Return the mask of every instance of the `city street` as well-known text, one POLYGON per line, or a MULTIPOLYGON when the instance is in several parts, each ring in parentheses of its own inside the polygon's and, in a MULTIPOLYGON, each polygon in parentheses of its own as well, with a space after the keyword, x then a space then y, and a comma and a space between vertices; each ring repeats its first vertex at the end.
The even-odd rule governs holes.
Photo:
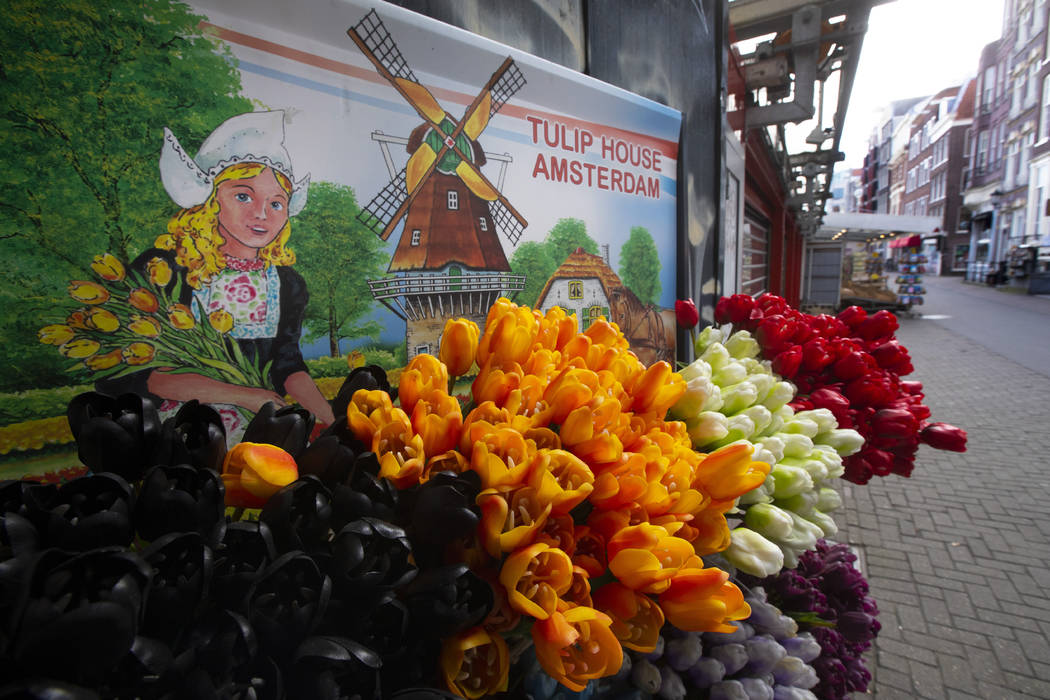
POLYGON ((969 432, 969 451, 961 454, 921 447, 912 478, 876 477, 865 486, 849 485, 844 489, 844 528, 837 539, 856 545, 879 607, 882 627, 869 663, 874 676, 873 691, 876 698, 1049 698, 1050 688, 1050 474, 1044 461, 1050 453, 1050 299, 1020 295, 964 283, 958 278, 926 278, 926 305, 915 307, 916 318, 902 319, 898 337, 910 349, 917 379, 923 382, 932 418, 961 426, 969 432))

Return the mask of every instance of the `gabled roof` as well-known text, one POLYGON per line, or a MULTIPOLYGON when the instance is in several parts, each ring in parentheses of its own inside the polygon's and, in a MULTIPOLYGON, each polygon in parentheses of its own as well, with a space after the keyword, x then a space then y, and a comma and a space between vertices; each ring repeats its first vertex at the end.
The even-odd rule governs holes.
POLYGON ((553 282, 559 279, 573 278, 571 279, 598 278, 607 297, 611 297, 614 290, 634 295, 623 284, 621 280, 600 255, 589 254, 581 248, 577 248, 574 252, 569 255, 548 280, 538 297, 537 306, 545 299, 553 282))

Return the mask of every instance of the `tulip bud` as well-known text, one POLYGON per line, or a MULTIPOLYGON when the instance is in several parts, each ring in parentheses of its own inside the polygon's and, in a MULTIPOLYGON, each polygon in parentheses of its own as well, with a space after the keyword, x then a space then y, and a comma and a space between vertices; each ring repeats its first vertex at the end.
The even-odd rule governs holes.
POLYGON ((783 350, 776 355, 772 362, 772 371, 786 379, 791 379, 797 374, 800 368, 803 356, 801 347, 796 345, 783 350))
POLYGON ((720 368, 713 371, 712 376, 712 381, 720 387, 724 387, 738 383, 748 378, 748 373, 745 367, 741 363, 734 360, 731 360, 720 368))
POLYGON ((804 514, 800 514, 804 519, 814 524, 820 528, 824 537, 833 537, 838 531, 838 527, 833 518, 829 515, 817 509, 814 509, 809 512, 804 514))
POLYGON ((816 508, 823 512, 828 513, 838 509, 842 506, 842 499, 840 494, 832 488, 823 487, 818 490, 818 499, 816 503, 816 508))
POLYGON ((699 321, 699 313, 695 304, 691 298, 676 300, 675 305, 676 320, 679 326, 685 329, 691 329, 695 327, 699 321))
POLYGON ((965 430, 943 422, 934 422, 925 427, 920 434, 920 441, 936 449, 948 450, 958 452, 966 452, 967 434, 965 430))
POLYGON ((723 297, 716 303, 715 314, 716 323, 724 324, 729 323, 736 324, 762 317, 762 311, 756 308, 755 300, 751 296, 742 294, 736 294, 729 297, 723 297))
POLYGON ((857 431, 850 429, 836 429, 824 434, 818 435, 818 442, 833 447, 840 456, 845 457, 853 454, 859 451, 864 445, 864 439, 857 431))
POLYGON ((768 435, 756 440, 754 443, 769 451, 774 457, 777 462, 784 457, 784 441, 779 437, 772 435, 768 435))
POLYGON ((814 488, 813 480, 806 471, 798 467, 785 466, 778 463, 772 469, 770 473, 774 480, 774 488, 773 495, 775 499, 787 498, 814 488))
POLYGON ((699 356, 710 365, 713 371, 721 368, 732 359, 729 354, 724 345, 719 342, 713 342, 705 348, 699 356))
POLYGON ((760 434, 769 426, 773 419, 772 412, 764 406, 756 404, 740 412, 740 415, 745 415, 753 421, 754 425, 754 435, 760 434))
POLYGON ((784 565, 784 557, 780 547, 753 530, 745 527, 739 527, 731 530, 731 542, 728 548, 722 552, 722 556, 731 564, 739 570, 756 577, 764 577, 773 575, 779 572, 784 565))
POLYGON ((91 266, 92 270, 101 278, 105 280, 115 282, 125 279, 125 269, 122 263, 116 257, 109 253, 104 254, 94 256, 91 266))
POLYGON ((687 431, 695 447, 702 447, 725 437, 729 433, 728 419, 724 414, 714 411, 704 411, 695 416, 695 418, 686 421, 687 431))
POLYGON ((804 418, 815 422, 818 427, 817 435, 826 433, 839 427, 835 415, 829 410, 825 408, 818 408, 811 410, 796 412, 796 418, 804 418))
POLYGON ((446 321, 442 335, 439 351, 439 359, 446 365, 449 375, 453 377, 462 376, 470 369, 474 362, 477 351, 480 332, 476 323, 465 318, 450 319, 446 321))
POLYGON ((41 328, 38 332, 38 341, 45 344, 60 346, 70 341, 74 337, 75 333, 73 329, 66 325, 60 324, 53 324, 41 328))
POLYGON ((135 308, 146 313, 153 313, 157 311, 159 307, 159 303, 156 296, 151 292, 141 287, 133 290, 129 294, 128 299, 128 303, 135 308))
POLYGON ((68 292, 73 299, 79 302, 95 305, 104 303, 110 299, 110 293, 106 289, 97 283, 86 281, 71 281, 68 288, 68 292))
POLYGON ((776 506, 785 510, 794 512, 804 516, 813 511, 816 506, 819 496, 817 490, 806 491, 784 499, 780 499, 775 501, 776 506))
POLYGON ((761 349, 758 343, 748 331, 744 330, 740 330, 733 333, 724 343, 727 350, 731 356, 737 359, 750 358, 755 358, 760 354, 761 349))
POLYGON ((298 469, 292 456, 282 449, 273 445, 247 442, 241 442, 233 447, 225 456, 222 469, 222 479, 226 487, 226 505, 253 507, 260 507, 275 493, 298 478, 298 469))
POLYGON ((228 333, 232 330, 234 323, 232 315, 223 309, 219 309, 210 313, 208 317, 209 324, 218 332, 224 335, 228 333))
POLYGON ((697 376, 686 381, 686 391, 674 406, 670 410, 671 416, 681 420, 686 420, 693 417, 706 410, 716 410, 721 407, 721 390, 708 377, 697 376))
POLYGON ((80 338, 75 338, 58 347, 60 352, 63 356, 73 359, 84 359, 96 354, 101 347, 98 342, 90 339, 80 338))
POLYGON ((784 381, 780 381, 775 383, 762 403, 773 412, 785 405, 795 397, 795 388, 791 383, 784 381))
POLYGON ((702 377, 710 379, 713 371, 710 365, 704 359, 697 359, 679 371, 680 376, 687 382, 697 377, 702 377))
POLYGON ((784 441, 784 457, 798 457, 805 458, 809 456, 813 449, 813 443, 812 439, 803 434, 788 433, 782 432, 776 435, 784 441))
POLYGON ((172 275, 172 271, 169 265, 164 259, 157 257, 153 257, 147 263, 147 270, 151 283, 158 287, 164 287, 171 281, 172 275))
POLYGON ((723 386, 721 392, 722 401, 723 401, 722 411, 727 414, 733 414, 738 412, 755 404, 757 400, 757 388, 749 381, 746 380, 729 386, 723 386))
POLYGON ((180 330, 185 330, 192 329, 196 323, 195 319, 189 307, 183 304, 174 304, 167 309, 168 319, 173 328, 180 330))
POLYGON ((804 435, 811 438, 815 437, 820 431, 819 425, 814 421, 809 419, 804 416, 804 412, 799 412, 790 420, 785 422, 781 429, 781 433, 804 435))
POLYGON ((156 350, 154 346, 148 343, 142 342, 134 342, 122 349, 122 356, 125 363, 132 366, 145 365, 154 359, 156 350))
POLYGON ((747 527, 764 536, 774 540, 784 540, 790 536, 794 527, 794 523, 788 511, 771 504, 757 504, 748 508, 744 518, 744 523, 747 527))
POLYGON ((725 337, 724 331, 716 326, 708 326, 699 333, 694 344, 694 349, 697 355, 702 354, 712 343, 722 343, 725 337))

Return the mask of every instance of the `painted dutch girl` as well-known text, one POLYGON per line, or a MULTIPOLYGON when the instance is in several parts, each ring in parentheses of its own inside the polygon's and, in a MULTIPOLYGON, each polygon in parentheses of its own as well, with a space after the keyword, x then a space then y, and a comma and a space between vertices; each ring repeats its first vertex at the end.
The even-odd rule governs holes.
MULTIPOLYGON (((335 420, 331 408, 308 373, 298 345, 308 296, 304 279, 292 269, 296 256, 288 246, 292 219, 306 203, 309 175, 295 182, 284 142, 283 111, 242 114, 223 122, 204 142, 196 158, 191 160, 167 128, 159 165, 165 190, 182 209, 168 224, 168 232, 132 263, 132 267, 146 272, 151 259, 164 259, 182 280, 179 302, 230 327, 228 332, 245 355, 263 365, 271 361, 268 387, 242 387, 193 373, 171 374, 160 368, 120 378, 102 390, 134 391, 169 401, 199 400, 214 404, 231 404, 255 412, 269 400, 283 406, 286 393, 326 424, 335 420)), ((170 294, 175 288, 176 278, 167 285, 170 294)))

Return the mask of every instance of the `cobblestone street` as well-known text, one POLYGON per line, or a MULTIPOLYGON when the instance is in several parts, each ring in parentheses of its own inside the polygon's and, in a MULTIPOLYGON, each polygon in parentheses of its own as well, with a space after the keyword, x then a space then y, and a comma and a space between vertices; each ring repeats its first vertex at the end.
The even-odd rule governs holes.
MULTIPOLYGON (((876 698, 1050 698, 1050 472, 1044 459, 1050 452, 1050 366, 1039 373, 996 352, 995 345, 1011 343, 1010 337, 992 337, 984 345, 932 318, 902 319, 898 337, 910 350, 916 371, 912 377, 923 382, 932 417, 967 429, 970 449, 964 455, 921 447, 912 478, 874 478, 867 486, 848 486, 844 491, 844 528, 837 539, 857 545, 879 609, 882 628, 870 661, 876 698)), ((954 278, 928 281, 929 304, 915 309, 931 316, 967 314, 960 291, 1002 306, 1004 315, 1016 308, 1043 315, 1043 323, 1050 323, 1050 300, 1015 295, 965 284, 954 278)))

